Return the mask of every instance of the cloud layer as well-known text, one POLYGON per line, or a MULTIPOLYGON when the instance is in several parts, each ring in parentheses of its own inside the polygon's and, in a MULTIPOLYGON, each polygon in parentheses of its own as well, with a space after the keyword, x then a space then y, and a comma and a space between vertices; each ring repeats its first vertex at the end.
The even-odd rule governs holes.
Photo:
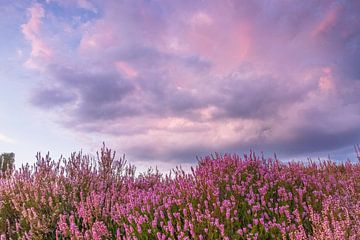
POLYGON ((84 135, 101 134, 135 159, 184 162, 194 160, 194 156, 216 151, 237 151, 253 147, 289 154, 297 154, 338 149, 360 141, 360 72, 357 66, 360 61, 360 1, 306 1, 300 5, 287 1, 175 1, 71 1, 65 2, 49 1, 41 5, 37 3, 28 9, 28 21, 22 25, 22 31, 32 48, 25 66, 35 68, 47 77, 32 93, 30 101, 33 105, 58 115, 56 121, 64 126, 84 135))

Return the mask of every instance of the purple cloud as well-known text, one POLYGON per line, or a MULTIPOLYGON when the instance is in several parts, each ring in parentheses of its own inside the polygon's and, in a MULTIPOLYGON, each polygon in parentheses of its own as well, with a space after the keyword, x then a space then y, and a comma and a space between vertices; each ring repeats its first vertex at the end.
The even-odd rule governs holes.
POLYGON ((76 95, 72 94, 72 93, 61 88, 58 89, 54 88, 42 88, 37 90, 31 100, 31 103, 39 107, 46 109, 64 105, 72 102, 76 99, 76 95), (43 100, 46 99, 46 101, 43 100))
MULTIPOLYGON (((125 152, 137 159, 186 161, 194 155, 214 151, 233 151, 252 147, 291 154, 325 151, 341 148, 360 141, 360 98, 360 75, 357 65, 360 59, 360 4, 356 1, 305 1, 300 6, 289 2, 237 1, 213 1, 205 3, 201 1, 140 1, 112 1, 101 2, 81 1, 84 5, 76 7, 96 14, 91 18, 83 18, 75 13, 67 20, 52 14, 53 9, 47 4, 36 4, 30 8, 28 22, 23 25, 24 36, 32 46, 29 61, 47 77, 46 84, 57 88, 35 88, 30 102, 36 106, 48 109, 62 106, 67 117, 56 121, 82 135, 97 133, 117 145, 125 152), (51 37, 52 26, 64 26, 55 36, 51 37)), ((58 8, 68 8, 72 6, 58 4, 58 8)))

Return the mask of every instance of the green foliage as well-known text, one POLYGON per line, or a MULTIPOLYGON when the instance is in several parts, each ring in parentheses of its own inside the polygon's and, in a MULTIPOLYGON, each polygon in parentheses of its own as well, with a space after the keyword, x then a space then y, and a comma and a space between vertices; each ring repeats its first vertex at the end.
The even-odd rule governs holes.
POLYGON ((12 173, 14 169, 15 154, 13 153, 4 153, 0 155, 0 177, 2 177, 7 176, 7 175, 12 173))

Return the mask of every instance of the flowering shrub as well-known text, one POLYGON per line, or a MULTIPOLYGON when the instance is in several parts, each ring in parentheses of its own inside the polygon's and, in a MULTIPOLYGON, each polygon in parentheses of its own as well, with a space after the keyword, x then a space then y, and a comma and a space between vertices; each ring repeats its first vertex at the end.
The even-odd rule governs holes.
POLYGON ((116 159, 112 150, 103 147, 96 160, 80 153, 71 155, 70 159, 52 160, 48 155, 44 157, 37 155, 37 163, 33 166, 24 166, 8 177, 0 179, 0 239, 166 239, 344 239, 360 239, 360 162, 354 163, 346 162, 337 165, 331 161, 283 164, 276 159, 266 159, 258 157, 253 153, 242 158, 236 155, 218 155, 201 159, 191 173, 186 173, 177 167, 171 174, 165 176, 156 171, 149 171, 136 177, 134 167, 127 164, 124 158, 116 159))

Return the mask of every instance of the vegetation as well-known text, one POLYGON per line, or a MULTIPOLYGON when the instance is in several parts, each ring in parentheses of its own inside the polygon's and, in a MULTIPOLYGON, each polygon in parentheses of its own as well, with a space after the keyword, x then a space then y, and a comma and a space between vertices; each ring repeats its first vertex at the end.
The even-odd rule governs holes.
POLYGON ((0 155, 0 178, 4 177, 7 175, 11 175, 12 172, 14 168, 15 154, 13 153, 4 153, 0 155))
POLYGON ((136 177, 134 167, 127 164, 124 158, 117 159, 112 151, 104 147, 95 160, 81 153, 74 154, 68 159, 52 160, 48 155, 43 157, 39 154, 35 165, 31 166, 27 165, 13 172, 9 177, 0 179, 0 239, 200 239, 360 239, 360 155, 357 163, 346 162, 339 164, 329 161, 301 163, 295 162, 285 164, 276 159, 259 157, 252 153, 243 157, 235 155, 218 155, 201 159, 191 173, 186 173, 177 167, 170 175, 163 175, 156 171, 151 170, 136 177))

